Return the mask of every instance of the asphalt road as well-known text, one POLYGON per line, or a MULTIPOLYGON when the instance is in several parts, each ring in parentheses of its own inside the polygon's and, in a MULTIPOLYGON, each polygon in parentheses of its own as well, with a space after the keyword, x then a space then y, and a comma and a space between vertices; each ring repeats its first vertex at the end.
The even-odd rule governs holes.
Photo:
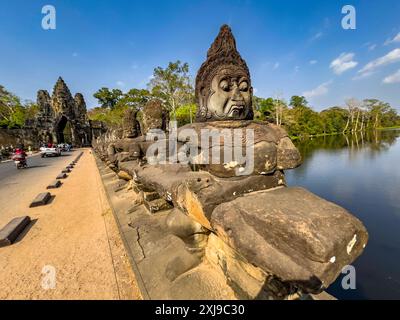
POLYGON ((14 217, 25 215, 29 215, 29 206, 31 202, 39 193, 48 191, 46 189, 47 185, 54 181, 56 177, 77 155, 80 152, 76 150, 69 152, 64 152, 61 157, 41 158, 38 154, 27 158, 28 168, 17 170, 13 161, 0 163, 0 229, 14 217))

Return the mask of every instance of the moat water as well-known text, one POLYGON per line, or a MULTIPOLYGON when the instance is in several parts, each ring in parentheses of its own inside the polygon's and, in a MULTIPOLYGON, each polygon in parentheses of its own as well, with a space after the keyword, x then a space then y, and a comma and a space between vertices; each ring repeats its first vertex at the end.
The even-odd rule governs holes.
POLYGON ((333 285, 327 291, 339 299, 400 299, 400 130, 386 130, 361 134, 328 136, 295 142, 303 156, 304 162, 298 169, 286 171, 288 186, 301 185, 316 194, 328 200, 343 206, 362 221, 368 230, 370 238, 366 248, 362 255, 352 264, 355 268, 356 274, 356 289, 344 290, 341 284, 345 274, 341 275, 333 285))

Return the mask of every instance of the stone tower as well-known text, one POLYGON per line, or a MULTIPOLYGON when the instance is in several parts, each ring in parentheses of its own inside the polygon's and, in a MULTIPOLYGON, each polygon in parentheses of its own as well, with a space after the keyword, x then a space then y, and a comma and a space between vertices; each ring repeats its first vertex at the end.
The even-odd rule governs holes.
POLYGON ((47 90, 39 90, 37 96, 37 103, 40 110, 31 127, 35 128, 36 132, 35 134, 39 143, 48 142, 60 143, 69 142, 76 146, 90 145, 91 139, 91 127, 87 115, 86 103, 82 94, 78 93, 73 97, 68 87, 62 78, 59 77, 54 87, 52 96, 51 98, 47 90))
POLYGON ((75 118, 80 120, 83 121, 87 121, 87 110, 86 103, 82 94, 80 93, 76 93, 74 98, 75 104, 75 108, 74 112, 75 114, 75 118))
POLYGON ((49 94, 47 90, 39 90, 37 94, 37 104, 39 107, 39 115, 42 117, 46 118, 50 118, 54 116, 54 114, 51 103, 51 99, 49 94))
POLYGON ((75 118, 74 110, 75 112, 75 101, 72 96, 69 89, 62 78, 59 77, 54 87, 52 98, 52 106, 56 116, 63 114, 70 118, 75 118))

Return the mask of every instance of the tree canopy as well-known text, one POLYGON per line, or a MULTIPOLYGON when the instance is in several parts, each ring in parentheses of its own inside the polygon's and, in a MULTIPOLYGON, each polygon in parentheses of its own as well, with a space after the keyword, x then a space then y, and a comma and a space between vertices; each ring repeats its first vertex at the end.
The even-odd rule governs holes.
POLYGON ((106 108, 113 109, 117 103, 123 95, 122 91, 119 89, 114 89, 110 90, 109 88, 104 87, 99 90, 93 95, 99 102, 102 108, 106 108))
MULTIPOLYGON (((355 99, 349 99, 345 101, 343 106, 337 106, 329 107, 320 112, 314 111, 304 96, 293 95, 288 102, 280 97, 269 97, 265 98, 253 96, 253 107, 256 120, 271 122, 284 127, 292 137, 300 137, 314 135, 361 131, 383 127, 400 126, 400 117, 396 109, 385 102, 377 99, 366 99, 362 101, 355 99)), ((132 108, 140 111, 149 99, 158 98, 170 112, 170 118, 178 121, 179 126, 193 121, 197 108, 195 104, 193 82, 189 72, 189 65, 178 60, 170 63, 165 67, 156 67, 146 89, 133 88, 124 93, 118 89, 101 88, 93 95, 98 99, 100 106, 89 111, 89 117, 94 120, 100 120, 113 125, 121 124, 125 108, 132 108)))
POLYGON ((152 96, 159 98, 163 101, 167 109, 171 111, 173 119, 175 117, 176 109, 186 104, 191 104, 194 100, 194 91, 191 79, 189 75, 189 67, 188 63, 182 63, 179 60, 175 62, 170 62, 166 68, 158 67, 154 69, 153 76, 148 85, 149 90, 151 91, 152 96))
POLYGON ((24 125, 26 120, 34 117, 38 110, 37 104, 29 101, 22 103, 19 97, 8 91, 0 84, 0 127, 11 128, 20 128, 24 125))

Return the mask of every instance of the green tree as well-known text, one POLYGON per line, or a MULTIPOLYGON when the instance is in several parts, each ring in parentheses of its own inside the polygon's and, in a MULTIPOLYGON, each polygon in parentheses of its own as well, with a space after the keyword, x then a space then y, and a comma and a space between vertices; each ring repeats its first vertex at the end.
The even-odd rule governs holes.
POLYGON ((323 122, 321 117, 318 112, 314 111, 304 103, 307 101, 302 99, 297 101, 293 101, 293 96, 290 104, 293 106, 292 109, 288 110, 286 117, 285 125, 290 135, 295 136, 303 136, 314 135, 318 134, 323 133, 324 129, 323 122))
POLYGON ((21 103, 20 98, 13 94, 7 91, 4 87, 0 85, 0 126, 5 127, 12 128, 16 128, 21 127, 24 125, 26 117, 25 112, 26 111, 24 107, 21 103))
POLYGON ((188 104, 181 106, 176 109, 176 120, 178 124, 178 126, 182 126, 189 123, 192 123, 197 110, 197 105, 193 103, 194 104, 188 104))
POLYGON ((119 107, 125 106, 128 107, 138 110, 142 109, 147 102, 151 99, 151 94, 148 90, 144 89, 139 89, 133 88, 123 95, 118 101, 116 105, 119 107))
POLYGON ((345 129, 347 121, 348 121, 349 115, 348 111, 340 107, 336 106, 322 111, 320 113, 323 125, 324 133, 341 133, 345 129))
POLYGON ((109 88, 104 87, 99 90, 93 95, 99 102, 100 103, 102 108, 106 108, 113 109, 123 95, 122 91, 118 89, 114 89, 110 90, 109 88))
POLYGON ((304 96, 295 96, 297 95, 293 96, 292 95, 289 105, 293 107, 293 108, 298 107, 306 106, 309 104, 304 96))
POLYGON ((255 115, 256 119, 261 120, 275 121, 274 112, 275 114, 275 103, 273 98, 262 98, 254 96, 253 99, 253 107, 255 111, 255 115))
POLYGON ((362 102, 367 110, 368 110, 370 118, 370 127, 376 129, 382 126, 382 120, 384 119, 384 115, 390 111, 392 107, 388 103, 381 101, 377 99, 366 99, 362 102))
POLYGON ((115 108, 110 109, 101 107, 97 107, 92 109, 88 111, 88 116, 90 120, 99 121, 101 121, 105 123, 110 127, 118 127, 122 125, 125 109, 126 111, 127 106, 123 106, 122 105, 118 106, 113 107, 115 108))
POLYGON ((173 118, 175 118, 177 108, 183 105, 192 103, 194 100, 194 92, 189 73, 189 67, 188 63, 181 63, 179 60, 175 62, 170 62, 165 69, 160 67, 154 68, 153 77, 149 83, 148 87, 152 95, 163 101, 166 107, 172 114, 173 118))
POLYGON ((25 109, 25 118, 28 119, 33 119, 38 114, 39 110, 39 106, 35 103, 31 101, 26 101, 24 105, 25 109))

